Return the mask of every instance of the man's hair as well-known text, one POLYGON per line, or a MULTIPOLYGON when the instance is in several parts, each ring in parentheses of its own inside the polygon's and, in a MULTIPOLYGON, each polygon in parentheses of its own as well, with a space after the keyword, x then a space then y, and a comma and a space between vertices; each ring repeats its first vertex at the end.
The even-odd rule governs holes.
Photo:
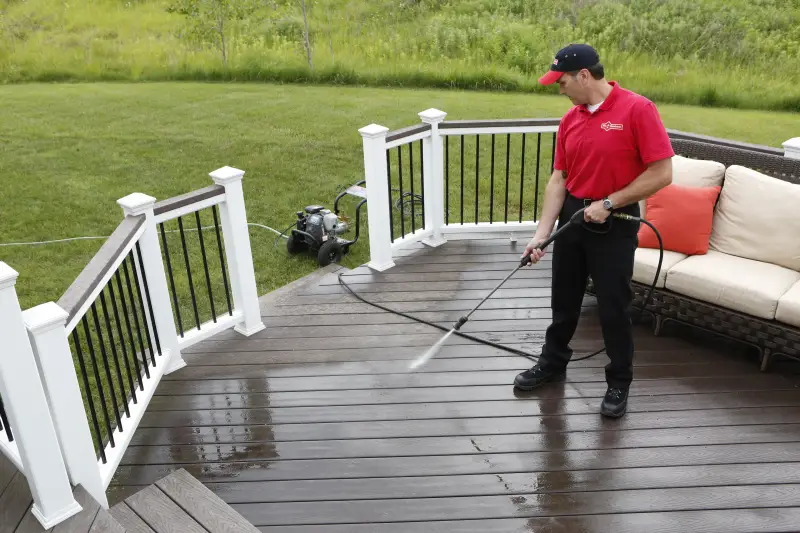
MULTIPOLYGON (((586 68, 595 80, 603 79, 605 75, 604 71, 604 67, 602 63, 598 63, 586 68)), ((569 73, 574 77, 577 77, 578 71, 573 71, 569 73)))

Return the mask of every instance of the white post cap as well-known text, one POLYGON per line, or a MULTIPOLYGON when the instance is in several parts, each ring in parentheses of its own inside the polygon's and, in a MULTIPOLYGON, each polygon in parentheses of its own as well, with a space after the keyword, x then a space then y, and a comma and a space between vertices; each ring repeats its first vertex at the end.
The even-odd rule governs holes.
POLYGON ((388 128, 373 123, 358 130, 362 137, 368 138, 372 138, 385 137, 389 130, 388 128))
POLYGON ((242 179, 245 173, 245 171, 228 166, 224 166, 208 174, 217 185, 224 185, 242 179))
POLYGON ((152 209, 156 201, 154 197, 141 193, 133 193, 120 199, 117 202, 123 209, 125 216, 137 216, 146 212, 152 209))
POLYGON ((0 289, 4 289, 15 285, 17 279, 19 275, 19 273, 9 266, 7 263, 0 261, 0 289))
POLYGON ((800 137, 796 137, 788 140, 783 143, 784 150, 786 156, 795 159, 800 159, 800 137))
POLYGON ((447 114, 447 113, 440 110, 434 108, 430 108, 418 114, 422 122, 430 124, 438 123, 443 121, 447 114))
POLYGON ((23 312, 23 320, 28 330, 35 334, 43 333, 58 326, 64 326, 68 317, 68 313, 54 302, 48 302, 34 307, 23 312))

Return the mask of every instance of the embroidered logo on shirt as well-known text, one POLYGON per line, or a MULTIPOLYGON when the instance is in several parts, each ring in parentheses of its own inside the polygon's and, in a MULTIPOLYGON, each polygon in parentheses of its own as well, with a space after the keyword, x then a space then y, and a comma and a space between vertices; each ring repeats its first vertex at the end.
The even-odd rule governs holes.
POLYGON ((621 124, 614 124, 609 121, 607 121, 601 125, 601 128, 606 131, 613 130, 623 130, 623 125, 621 124))

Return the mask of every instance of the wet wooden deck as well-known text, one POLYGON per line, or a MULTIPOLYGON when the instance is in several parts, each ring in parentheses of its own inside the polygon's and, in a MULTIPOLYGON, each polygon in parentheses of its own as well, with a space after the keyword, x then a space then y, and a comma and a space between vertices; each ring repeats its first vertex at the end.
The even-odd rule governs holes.
MULTIPOLYGON (((334 272, 264 297, 262 309, 267 329, 248 339, 230 331, 198 345, 185 354, 189 366, 164 379, 112 483, 111 504, 183 467, 263 532, 300 533, 536 532, 798 531, 800 514, 800 378, 780 363, 770 374, 761 374, 754 354, 668 325, 663 336, 654 337, 647 323, 637 327, 635 374, 627 416, 611 421, 598 415, 604 387, 605 354, 571 365, 566 383, 549 385, 536 392, 522 393, 512 388, 514 375, 533 364, 526 358, 453 336, 437 357, 415 372, 408 371, 409 362, 442 336, 439 330, 363 305, 339 285, 334 272)), ((440 248, 411 252, 386 273, 374 273, 363 267, 347 272, 346 279, 365 298, 449 326, 474 305, 517 263, 523 243, 514 248, 506 238, 452 242, 440 248)), ((517 274, 476 313, 463 331, 538 353, 549 318, 550 264, 548 260, 517 274)), ((584 316, 573 345, 579 356, 603 346, 593 299, 586 297, 584 316)))

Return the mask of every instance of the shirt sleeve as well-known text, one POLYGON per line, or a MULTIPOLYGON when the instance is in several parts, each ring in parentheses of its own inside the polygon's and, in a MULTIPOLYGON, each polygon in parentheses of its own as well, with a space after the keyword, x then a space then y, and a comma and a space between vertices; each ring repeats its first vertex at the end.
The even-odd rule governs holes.
POLYGON ((634 130, 638 150, 643 163, 648 164, 660 160, 669 158, 675 155, 667 132, 654 103, 649 102, 639 107, 634 119, 634 130))

